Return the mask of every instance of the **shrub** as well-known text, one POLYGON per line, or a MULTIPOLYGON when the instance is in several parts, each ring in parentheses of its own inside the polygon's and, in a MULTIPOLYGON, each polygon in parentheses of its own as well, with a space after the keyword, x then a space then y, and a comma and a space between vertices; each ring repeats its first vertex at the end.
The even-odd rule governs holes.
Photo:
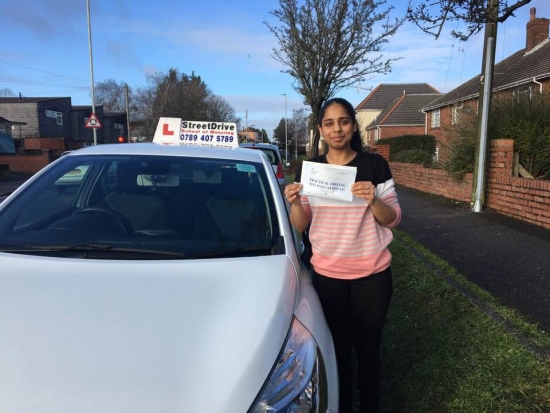
POLYGON ((448 149, 449 155, 447 159, 440 162, 442 169, 446 170, 452 178, 458 179, 462 178, 464 174, 473 172, 475 162, 476 142, 476 137, 471 135, 465 135, 467 136, 462 136, 452 139, 448 149))
POLYGON ((550 179, 550 93, 546 92, 542 94, 536 93, 529 99, 498 98, 493 100, 491 112, 490 133, 490 138, 506 138, 514 140, 514 148, 519 154, 520 164, 527 169, 534 178, 543 179, 550 179))
POLYGON ((391 160, 395 162, 412 163, 417 164, 421 164, 426 167, 430 167, 433 162, 433 155, 424 150, 420 149, 405 149, 391 156, 391 160))
POLYGON ((381 139, 376 143, 379 144, 390 145, 390 161, 399 161, 393 157, 402 151, 409 150, 421 150, 431 155, 431 156, 435 155, 436 145, 436 140, 434 136, 430 135, 404 135, 391 138, 381 139))
MULTIPOLYGON (((540 179, 550 179, 550 93, 546 92, 541 94, 536 92, 531 98, 517 99, 510 95, 502 95, 494 97, 491 103, 491 110, 489 118, 488 139, 514 139, 514 150, 519 153, 519 163, 534 177, 540 179)), ((463 114, 461 118, 461 122, 449 131, 449 144, 446 152, 448 156, 442 163, 444 169, 448 171, 451 176, 458 178, 474 170, 478 120, 476 114, 463 114)))

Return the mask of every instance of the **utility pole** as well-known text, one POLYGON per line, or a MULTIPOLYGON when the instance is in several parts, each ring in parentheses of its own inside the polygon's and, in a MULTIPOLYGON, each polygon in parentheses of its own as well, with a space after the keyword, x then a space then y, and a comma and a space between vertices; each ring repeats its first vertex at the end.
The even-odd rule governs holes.
POLYGON ((248 109, 245 109, 245 143, 248 143, 248 109))
MULTIPOLYGON (((95 95, 94 88, 95 90, 94 82, 93 65, 92 42, 91 28, 90 17, 90 0, 87 0, 87 19, 88 27, 89 49, 90 70, 91 86, 92 113, 95 114, 95 95)), ((93 136, 94 146, 97 145, 97 129, 93 127, 93 136)))
POLYGON ((486 165, 488 122, 491 102, 497 31, 498 0, 488 0, 488 15, 491 21, 485 23, 484 52, 482 65, 481 84, 479 97, 478 116, 478 122, 476 150, 476 156, 473 174, 472 205, 473 212, 481 212, 483 208, 485 199, 485 183, 486 165))
POLYGON ((298 129, 296 123, 297 125, 297 121, 295 118, 294 123, 294 130, 295 148, 294 159, 298 159, 298 129))
POLYGON ((130 140, 130 123, 129 104, 129 97, 128 86, 129 85, 125 84, 125 103, 127 119, 127 141, 129 144, 130 140))
POLYGON ((287 119, 287 94, 282 94, 285 98, 285 163, 288 163, 288 138, 287 119))

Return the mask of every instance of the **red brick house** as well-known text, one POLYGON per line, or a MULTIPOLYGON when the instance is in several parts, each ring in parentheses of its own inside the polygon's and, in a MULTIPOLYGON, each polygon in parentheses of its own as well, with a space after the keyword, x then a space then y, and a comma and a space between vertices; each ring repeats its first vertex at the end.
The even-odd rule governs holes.
POLYGON ((443 95, 438 93, 422 94, 406 94, 406 93, 391 102, 366 128, 366 140, 367 144, 371 144, 381 139, 405 135, 421 135, 426 133, 426 123, 425 119, 426 115, 422 112, 422 108, 443 95))
MULTIPOLYGON (((406 95, 439 94, 437 90, 427 83, 388 83, 381 84, 374 88, 371 93, 356 106, 356 114, 359 126, 359 130, 365 147, 373 143, 368 141, 367 127, 376 119, 379 119, 382 112, 386 110, 391 103, 406 95)), ((414 121, 417 122, 416 118, 414 121)))
POLYGON ((258 133, 248 126, 245 130, 244 127, 242 130, 238 132, 239 137, 242 137, 243 141, 246 142, 261 142, 262 140, 258 133))
MULTIPOLYGON (((550 20, 546 18, 536 18, 536 8, 530 8, 530 19, 526 26, 526 47, 518 51, 494 66, 493 87, 493 94, 507 93, 516 96, 531 96, 535 93, 550 89, 550 49, 549 28, 550 20)), ((443 152, 449 129, 460 120, 460 115, 465 112, 477 112, 482 75, 478 75, 430 103, 423 108, 426 113, 426 131, 437 138, 443 152)))

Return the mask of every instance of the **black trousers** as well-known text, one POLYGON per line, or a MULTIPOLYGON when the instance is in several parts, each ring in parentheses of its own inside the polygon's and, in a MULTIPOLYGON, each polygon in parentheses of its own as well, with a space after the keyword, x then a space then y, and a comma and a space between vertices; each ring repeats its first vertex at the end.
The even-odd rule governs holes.
POLYGON ((352 374, 353 370, 352 351, 353 347, 357 356, 358 368, 358 380, 360 396, 360 412, 364 413, 379 412, 382 376, 382 364, 380 353, 381 335, 393 291, 391 269, 389 268, 379 273, 353 280, 343 280, 327 277, 313 272, 313 284, 319 296, 327 322, 333 338, 338 368, 340 391, 339 413, 348 413, 352 412, 352 374))

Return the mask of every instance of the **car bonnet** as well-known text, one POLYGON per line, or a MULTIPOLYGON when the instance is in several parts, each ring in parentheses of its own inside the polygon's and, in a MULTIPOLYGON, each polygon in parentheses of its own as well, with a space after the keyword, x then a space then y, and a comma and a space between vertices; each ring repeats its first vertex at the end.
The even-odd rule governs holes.
POLYGON ((289 329, 294 310, 297 282, 291 262, 285 255, 262 257, 179 261, 114 261, 62 259, 1 254, 2 267, 10 270, 0 272, 0 395, 2 413, 39 411, 72 412, 145 412, 158 411, 213 412, 246 411, 259 391, 277 358, 289 329))

